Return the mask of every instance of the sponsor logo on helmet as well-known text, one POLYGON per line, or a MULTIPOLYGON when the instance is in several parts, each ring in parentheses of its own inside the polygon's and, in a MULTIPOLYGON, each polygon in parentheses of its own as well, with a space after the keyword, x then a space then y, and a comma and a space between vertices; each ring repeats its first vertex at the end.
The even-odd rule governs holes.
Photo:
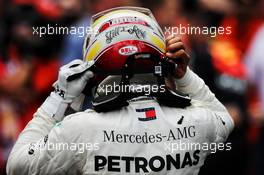
POLYGON ((108 31, 105 33, 106 41, 107 44, 110 44, 114 38, 118 37, 119 35, 123 33, 127 33, 131 35, 133 35, 139 39, 145 39, 146 35, 146 31, 141 29, 139 26, 135 25, 131 25, 129 26, 118 26, 113 28, 112 30, 108 31))
POLYGON ((131 55, 137 52, 138 52, 138 48, 136 46, 130 45, 129 46, 125 46, 119 49, 119 54, 122 55, 131 55))
POLYGON ((110 27, 119 25, 128 24, 137 24, 150 27, 152 28, 147 22, 140 19, 136 17, 118 17, 120 18, 115 18, 110 20, 106 22, 100 27, 99 32, 100 33, 104 31, 110 27))

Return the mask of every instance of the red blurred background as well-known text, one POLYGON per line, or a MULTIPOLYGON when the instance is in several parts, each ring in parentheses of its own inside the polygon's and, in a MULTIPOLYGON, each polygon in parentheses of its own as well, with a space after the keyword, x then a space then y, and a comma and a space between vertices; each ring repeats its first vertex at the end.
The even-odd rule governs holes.
POLYGON ((0 174, 5 174, 5 168, 8 155, 18 135, 32 117, 32 115, 49 94, 52 89, 51 85, 56 79, 59 66, 73 59, 82 58, 82 45, 84 38, 74 34, 68 35, 33 35, 33 27, 50 26, 81 27, 88 27, 91 15, 106 9, 119 6, 139 6, 151 9, 163 29, 170 27, 184 26, 231 27, 231 35, 216 35, 216 37, 200 34, 185 34, 181 36, 187 47, 188 53, 192 56, 191 67, 206 83, 216 95, 226 106, 236 123, 236 127, 228 141, 232 143, 232 150, 228 152, 219 152, 208 158, 200 174, 264 175, 264 61, 264 0, 146 0, 142 1, 132 0, 117 0, 113 1, 105 0, 0 0, 0 125, 0 174))

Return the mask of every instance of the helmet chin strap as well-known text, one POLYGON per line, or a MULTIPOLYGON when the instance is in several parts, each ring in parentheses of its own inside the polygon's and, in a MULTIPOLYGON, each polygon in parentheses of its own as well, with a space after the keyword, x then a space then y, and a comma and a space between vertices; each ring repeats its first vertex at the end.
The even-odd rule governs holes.
POLYGON ((160 58, 160 56, 153 55, 148 53, 138 53, 128 57, 124 66, 122 70, 122 75, 115 75, 109 76, 98 85, 94 90, 94 98, 92 102, 93 107, 95 111, 100 112, 105 112, 118 109, 124 106, 128 106, 128 101, 134 98, 141 96, 146 96, 155 97, 160 104, 172 107, 184 108, 191 105, 191 100, 189 96, 180 92, 168 88, 165 83, 165 79, 175 68, 175 64, 168 61, 164 58, 160 58), (147 71, 148 72, 138 72, 136 69, 136 62, 141 60, 146 60, 150 61, 153 65, 151 72, 147 71))

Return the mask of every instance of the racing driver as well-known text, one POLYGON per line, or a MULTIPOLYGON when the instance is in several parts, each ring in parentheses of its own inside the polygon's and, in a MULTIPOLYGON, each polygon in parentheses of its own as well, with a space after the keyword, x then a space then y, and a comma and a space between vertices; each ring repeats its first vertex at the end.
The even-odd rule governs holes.
POLYGON ((58 79, 54 84, 55 89, 37 111, 20 135, 10 154, 7 165, 7 175, 40 174, 151 174, 196 175, 203 164, 205 159, 211 152, 212 144, 219 149, 231 149, 229 144, 224 143, 234 126, 233 121, 227 111, 205 84, 188 66, 190 58, 186 52, 182 41, 174 36, 164 37, 163 33, 149 9, 134 7, 121 7, 102 12, 93 16, 91 25, 95 32, 88 34, 83 49, 84 56, 83 60, 74 60, 60 68, 58 79), (93 97, 91 109, 81 110, 84 97, 90 93, 93 97))

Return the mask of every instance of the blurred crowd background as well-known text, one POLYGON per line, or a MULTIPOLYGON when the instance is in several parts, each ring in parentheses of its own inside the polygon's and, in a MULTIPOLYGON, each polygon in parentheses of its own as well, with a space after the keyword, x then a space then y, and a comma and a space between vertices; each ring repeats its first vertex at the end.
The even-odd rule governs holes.
POLYGON ((88 26, 91 15, 109 8, 128 5, 145 7, 151 9, 162 28, 182 25, 205 26, 230 26, 232 33, 228 35, 219 35, 215 37, 204 35, 185 35, 181 36, 192 58, 191 67, 199 76, 203 78, 208 86, 225 105, 235 121, 236 127, 229 140, 232 144, 232 150, 227 152, 219 152, 209 157, 201 171, 200 175, 223 175, 264 175, 264 57, 264 0, 258 0, 141 0, 15 0, 0 0, 0 174, 5 174, 5 167, 8 155, 18 135, 32 117, 33 114, 49 94, 52 89, 52 84, 57 78, 58 68, 73 59, 82 58, 82 45, 84 38, 77 35, 45 35, 41 37, 33 34, 33 27, 38 27, 50 25, 64 26, 68 27, 73 26, 88 26))

